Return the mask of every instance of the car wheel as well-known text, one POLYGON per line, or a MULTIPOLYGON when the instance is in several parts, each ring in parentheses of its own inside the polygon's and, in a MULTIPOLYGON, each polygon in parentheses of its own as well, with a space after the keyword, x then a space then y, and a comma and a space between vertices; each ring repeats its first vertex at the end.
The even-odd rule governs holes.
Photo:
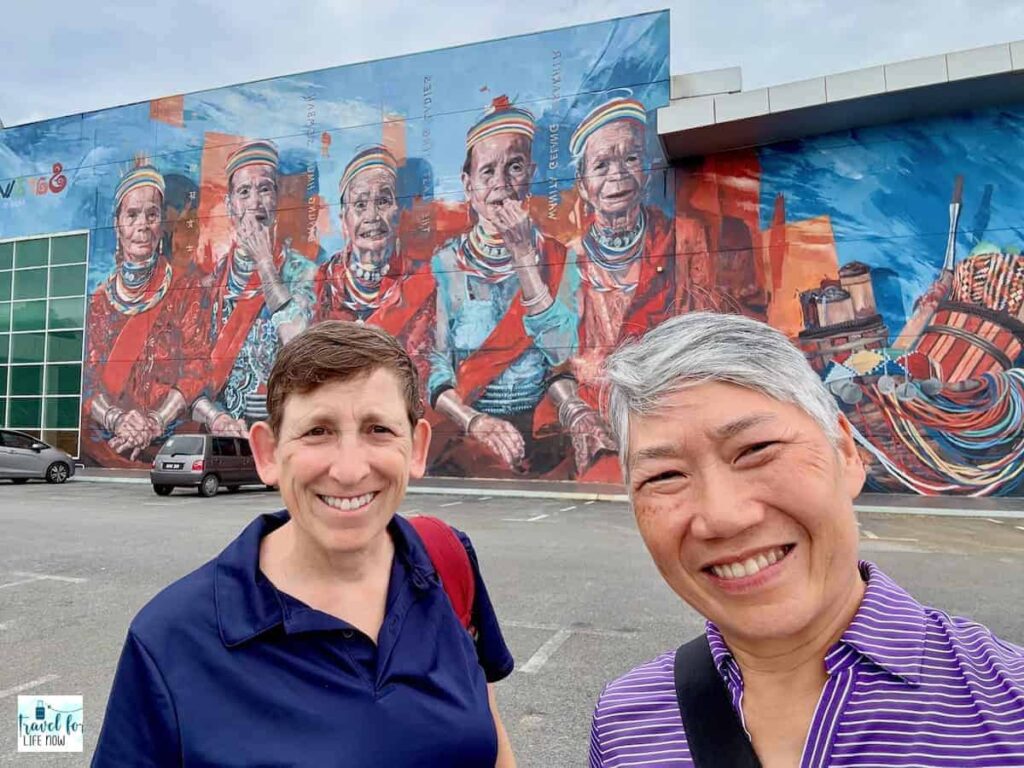
POLYGON ((160 496, 169 496, 173 490, 173 486, 167 485, 163 485, 159 484, 157 485, 153 485, 153 489, 156 494, 160 496))
POLYGON ((212 474, 207 474, 202 480, 199 486, 198 491, 199 495, 209 498, 215 496, 219 488, 219 481, 216 475, 212 474))
POLYGON ((68 480, 70 472, 67 464, 58 461, 51 464, 46 471, 45 478, 48 483, 55 484, 62 484, 68 480))
POLYGON ((14 484, 20 485, 28 482, 28 478, 15 478, 10 481, 14 484))
POLYGON ((226 487, 229 493, 236 493, 240 490, 240 486, 238 485, 230 485, 226 487))

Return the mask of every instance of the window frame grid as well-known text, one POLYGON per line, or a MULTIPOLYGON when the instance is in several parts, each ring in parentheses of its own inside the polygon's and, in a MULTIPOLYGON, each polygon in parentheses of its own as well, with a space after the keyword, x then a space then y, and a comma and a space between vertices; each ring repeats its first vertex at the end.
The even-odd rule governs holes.
MULTIPOLYGON (((4 428, 38 430, 41 437, 44 432, 74 432, 76 436, 76 450, 73 458, 80 458, 82 432, 81 413, 84 378, 84 359, 88 306, 88 258, 91 234, 91 230, 73 230, 44 235, 10 238, 0 238, 0 244, 13 243, 12 262, 10 268, 0 270, 11 274, 11 295, 7 303, 11 308, 7 333, 9 341, 8 362, 3 365, 7 370, 6 385, 0 395, 4 399, 3 420, 4 428), (46 276, 45 315, 42 329, 14 331, 14 284, 15 274, 19 269, 16 258, 17 242, 42 239, 47 238, 46 276), (83 325, 52 330, 63 332, 82 332, 82 350, 78 359, 72 360, 50 361, 50 300, 82 298, 83 304, 83 325), (84 266, 84 281, 81 294, 51 296, 53 261, 53 241, 57 238, 84 234, 85 256, 84 260, 58 264, 56 268, 84 266), (50 365, 76 364, 80 365, 77 395, 58 394, 49 396, 46 392, 46 378, 50 365), (39 333, 44 332, 44 350, 42 363, 15 363, 10 361, 10 348, 13 344, 12 337, 17 334, 39 333), (47 403, 50 399, 68 400, 77 398, 78 425, 74 429, 46 427, 47 403), (42 366, 42 380, 39 395, 11 395, 12 368, 37 365, 42 366), (40 415, 38 427, 11 427, 10 422, 11 400, 40 399, 40 415)), ((45 268, 41 266, 23 267, 24 270, 45 268)))

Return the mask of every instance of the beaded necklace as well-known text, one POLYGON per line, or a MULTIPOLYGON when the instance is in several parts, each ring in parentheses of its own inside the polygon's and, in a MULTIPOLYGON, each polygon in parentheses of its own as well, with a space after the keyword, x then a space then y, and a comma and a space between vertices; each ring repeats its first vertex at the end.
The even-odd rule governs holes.
POLYGON ((646 218, 642 208, 636 224, 631 231, 614 233, 601 230, 596 224, 591 226, 582 240, 582 245, 588 257, 584 271, 585 276, 595 289, 602 292, 614 290, 634 291, 636 287, 636 282, 629 283, 622 280, 627 276, 629 269, 642 254, 646 231, 646 218))

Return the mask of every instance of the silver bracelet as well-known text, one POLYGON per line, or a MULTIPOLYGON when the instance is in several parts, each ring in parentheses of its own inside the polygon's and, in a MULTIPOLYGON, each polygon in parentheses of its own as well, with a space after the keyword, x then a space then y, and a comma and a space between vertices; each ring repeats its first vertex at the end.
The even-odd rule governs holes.
POLYGON ((531 299, 527 300, 525 297, 521 299, 522 306, 525 308, 530 308, 539 304, 546 300, 551 300, 551 295, 549 290, 545 285, 543 290, 531 299))

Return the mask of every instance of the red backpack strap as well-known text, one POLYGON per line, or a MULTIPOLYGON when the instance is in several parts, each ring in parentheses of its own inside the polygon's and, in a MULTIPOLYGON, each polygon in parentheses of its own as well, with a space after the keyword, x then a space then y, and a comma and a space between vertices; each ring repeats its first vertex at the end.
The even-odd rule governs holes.
POLYGON ((461 624, 475 637, 475 630, 472 624, 472 611, 475 600, 475 581, 473 569, 467 552, 462 542, 449 525, 437 518, 428 516, 415 516, 407 519, 420 537, 439 577, 442 585, 461 624))

